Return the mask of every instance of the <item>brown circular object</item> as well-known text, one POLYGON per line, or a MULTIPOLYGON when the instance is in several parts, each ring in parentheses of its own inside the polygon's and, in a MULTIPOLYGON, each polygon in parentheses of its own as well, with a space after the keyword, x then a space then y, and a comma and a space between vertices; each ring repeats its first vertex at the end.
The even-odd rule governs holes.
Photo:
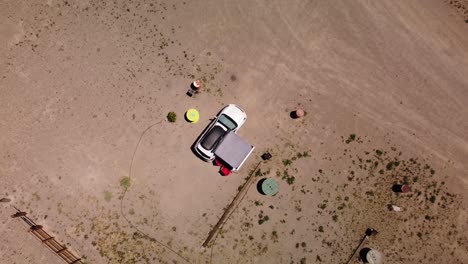
POLYGON ((407 185, 402 185, 401 190, 403 193, 406 193, 410 191, 410 187, 407 185))
POLYGON ((299 118, 303 117, 305 114, 304 110, 300 109, 297 109, 295 112, 296 117, 299 118))

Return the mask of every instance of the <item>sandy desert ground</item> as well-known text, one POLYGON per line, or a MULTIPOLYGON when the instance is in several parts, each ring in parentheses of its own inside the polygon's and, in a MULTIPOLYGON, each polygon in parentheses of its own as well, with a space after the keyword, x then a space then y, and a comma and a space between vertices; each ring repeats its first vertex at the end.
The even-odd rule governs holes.
POLYGON ((345 263, 368 226, 380 231, 366 245, 382 252, 386 263, 468 263, 468 1, 318 1, 310 0, 278 1, 179 0, 157 1, 36 0, 28 1, 0 0, 0 177, 2 181, 0 196, 12 201, 0 204, 0 263, 64 263, 30 234, 22 222, 10 217, 18 207, 88 263, 345 263), (217 112, 228 103, 235 103, 247 112, 248 120, 238 133, 257 147, 240 172, 223 178, 211 164, 202 162, 189 148, 217 112), (261 196, 253 185, 209 248, 202 250, 201 244, 266 150, 274 157, 262 163, 255 173, 256 180, 270 176, 280 183, 280 192, 274 197, 261 196), (204 90, 193 99, 185 95, 189 84, 196 78, 204 80, 204 90), (192 125, 182 119, 188 108, 197 108, 201 114, 201 121, 192 125), (390 190, 393 183, 404 183, 411 185, 411 192, 397 195, 390 190), (288 114, 299 106, 307 111, 305 118, 293 120, 288 114), (177 113, 178 121, 170 124, 165 118, 169 110, 177 113), (395 204, 404 209, 400 212, 387 211, 387 204, 395 204), (120 180, 130 176, 130 186, 125 193, 120 180))

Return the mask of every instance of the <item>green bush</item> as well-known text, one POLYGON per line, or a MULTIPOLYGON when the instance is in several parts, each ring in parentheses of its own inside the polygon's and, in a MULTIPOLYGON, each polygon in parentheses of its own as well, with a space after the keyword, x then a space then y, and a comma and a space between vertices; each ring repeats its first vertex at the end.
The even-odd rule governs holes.
POLYGON ((125 188, 123 189, 127 189, 129 188, 131 184, 131 180, 130 177, 126 176, 125 175, 122 179, 121 177, 120 183, 121 187, 125 188))
POLYGON ((169 122, 176 122, 177 116, 176 117, 176 113, 173 112, 169 112, 167 115, 167 118, 169 122))

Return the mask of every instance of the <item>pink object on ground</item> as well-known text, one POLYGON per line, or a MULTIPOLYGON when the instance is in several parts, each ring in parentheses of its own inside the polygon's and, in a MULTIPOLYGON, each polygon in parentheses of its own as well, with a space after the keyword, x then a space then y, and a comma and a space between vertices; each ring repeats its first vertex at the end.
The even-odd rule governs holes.
POLYGON ((410 187, 407 185, 403 185, 401 188, 402 192, 405 193, 409 192, 410 191, 410 187))
POLYGON ((304 117, 305 113, 304 110, 300 109, 297 109, 295 112, 296 117, 299 118, 304 117))
POLYGON ((226 176, 230 175, 231 171, 227 168, 223 166, 222 165, 220 171, 223 176, 226 176))

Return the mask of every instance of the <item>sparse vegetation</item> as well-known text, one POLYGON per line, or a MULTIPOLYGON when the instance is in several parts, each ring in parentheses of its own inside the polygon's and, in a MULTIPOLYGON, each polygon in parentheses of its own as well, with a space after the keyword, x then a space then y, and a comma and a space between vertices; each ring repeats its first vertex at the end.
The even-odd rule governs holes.
POLYGON ((258 214, 259 218, 258 223, 260 225, 269 220, 269 216, 265 215, 263 215, 263 211, 260 211, 259 216, 258 214))
POLYGON ((292 161, 289 159, 285 159, 282 161, 284 166, 288 166, 292 164, 292 161))
POLYGON ((293 176, 289 177, 286 179, 286 180, 289 185, 292 185, 294 183, 295 179, 295 177, 293 176))
POLYGON ((40 201, 41 199, 40 195, 36 192, 35 192, 31 195, 34 197, 35 201, 40 201))
POLYGON ((105 191, 104 193, 104 197, 105 201, 109 201, 107 202, 111 201, 113 195, 112 194, 110 191, 105 191))
POLYGON ((386 166, 387 171, 388 170, 392 170, 394 165, 394 163, 393 162, 389 162, 386 166))
POLYGON ((167 115, 167 120, 172 123, 176 122, 177 116, 175 112, 169 112, 167 115))
POLYGON ((287 181, 286 182, 290 185, 292 185, 295 181, 295 177, 290 175, 289 174, 287 168, 285 171, 284 169, 282 176, 281 174, 278 170, 277 172, 277 176, 281 176, 282 179, 287 181))
POLYGON ((356 140, 356 135, 354 134, 350 134, 348 138, 345 142, 347 144, 348 144, 356 140))
POLYGON ((259 169, 255 172, 255 176, 259 177, 262 176, 262 172, 261 169, 259 169))
POLYGON ((409 184, 409 177, 408 176, 404 176, 403 179, 403 184, 409 184))
POLYGON ((269 220, 269 216, 264 216, 264 217, 259 219, 258 222, 259 226, 260 225, 269 220))
POLYGON ((278 242, 278 235, 277 231, 272 231, 271 238, 271 240, 275 241, 273 242, 278 242))
POLYGON ((125 190, 129 188, 131 184, 131 178, 127 176, 125 176, 121 178, 120 182, 120 186, 125 189, 125 190))
POLYGON ((303 151, 305 152, 300 153, 302 152, 298 152, 296 155, 297 158, 310 157, 310 155, 308 151, 303 151))

